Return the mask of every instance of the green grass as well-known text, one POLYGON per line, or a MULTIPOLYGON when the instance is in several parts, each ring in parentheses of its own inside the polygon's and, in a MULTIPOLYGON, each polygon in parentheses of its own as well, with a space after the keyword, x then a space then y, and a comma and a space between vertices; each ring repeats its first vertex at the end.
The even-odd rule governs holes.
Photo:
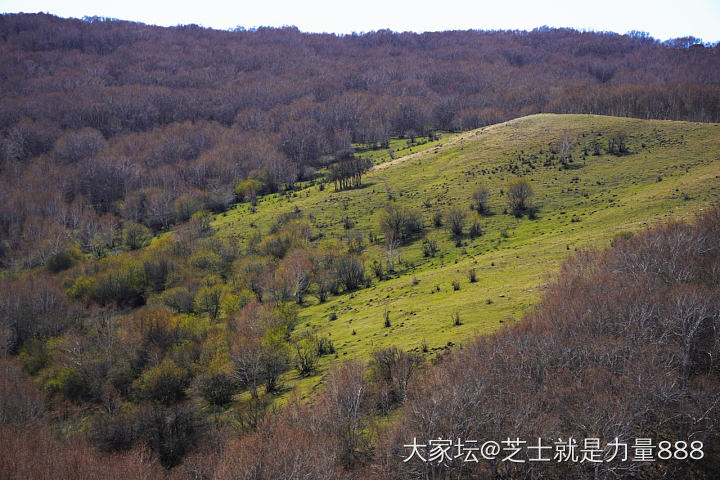
POLYGON ((444 144, 442 143, 454 138, 459 134, 447 133, 443 133, 436 134, 436 139, 430 142, 427 137, 418 137, 414 139, 414 144, 411 139, 403 138, 394 138, 389 141, 388 148, 370 148, 364 145, 358 144, 353 145, 356 155, 361 157, 370 159, 375 165, 391 161, 404 156, 434 148, 440 147, 444 144))
MULTIPOLYGON (((254 214, 242 204, 214 222, 219 235, 236 237, 242 243, 256 230, 265 234, 279 214, 298 208, 322 237, 318 242, 341 239, 344 234, 343 217, 349 216, 367 241, 370 231, 381 237, 378 243, 368 246, 364 254, 368 262, 382 256, 382 237, 377 226, 377 215, 392 198, 399 203, 423 211, 429 236, 437 238, 440 251, 435 258, 423 258, 421 238, 401 248, 404 265, 394 277, 355 292, 334 297, 321 305, 311 296, 302 311, 298 336, 309 330, 331 336, 339 359, 366 358, 375 349, 395 345, 407 350, 418 349, 424 344, 435 354, 518 319, 540 301, 543 286, 552 278, 562 260, 577 248, 605 248, 618 232, 633 231, 674 218, 684 218, 720 200, 720 125, 667 121, 654 121, 586 115, 559 115, 541 114, 444 138, 423 150, 376 167, 364 177, 363 188, 339 192, 313 186, 290 196, 271 195, 261 199, 254 214), (458 247, 448 231, 432 227, 432 214, 456 205, 468 211, 468 219, 478 218, 485 234, 458 247), (500 190, 520 176, 531 181, 539 211, 537 220, 517 219, 503 212, 506 201, 500 190), (629 133, 630 155, 588 155, 583 162, 581 149, 595 138, 606 147, 608 132, 619 129, 629 133), (542 166, 549 154, 549 144, 568 135, 576 139, 574 170, 542 166), (481 183, 490 188, 492 216, 480 217, 469 209, 471 193, 481 183), (475 267, 479 281, 470 284, 467 271, 475 267), (390 311, 391 328, 384 327, 384 311, 390 311), (458 313, 463 324, 454 326, 453 317, 458 313), (518 164, 517 174, 507 170, 512 163, 518 164), (454 280, 461 282, 457 292, 450 286, 454 280), (532 159, 533 167, 517 158, 532 159)), ((287 385, 307 394, 318 386, 321 376, 300 379, 293 373, 286 378, 287 385)), ((322 358, 319 375, 335 361, 335 357, 322 358)))

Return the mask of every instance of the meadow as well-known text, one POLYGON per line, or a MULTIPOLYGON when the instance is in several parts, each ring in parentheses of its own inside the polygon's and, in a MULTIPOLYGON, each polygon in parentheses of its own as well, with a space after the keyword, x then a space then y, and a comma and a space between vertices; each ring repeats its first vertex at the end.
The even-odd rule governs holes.
POLYGON ((364 239, 364 262, 387 261, 384 239, 377 224, 380 213, 391 202, 423 212, 425 234, 412 238, 392 254, 396 269, 386 280, 373 279, 370 287, 328 298, 324 304, 309 295, 300 312, 300 324, 293 335, 315 334, 328 336, 335 343, 336 355, 322 357, 316 375, 301 378, 294 370, 286 374, 286 385, 307 395, 318 388, 324 371, 338 359, 367 358, 372 351, 389 346, 425 353, 432 357, 460 347, 475 336, 490 333, 522 317, 538 303, 543 290, 563 260, 576 249, 604 249, 616 238, 663 222, 685 220, 720 200, 720 125, 674 121, 642 120, 601 116, 538 114, 458 134, 446 134, 392 160, 372 150, 358 154, 372 154, 375 165, 364 177, 362 187, 337 192, 329 185, 314 184, 294 193, 263 196, 255 208, 244 203, 217 217, 213 224, 218 236, 235 238, 243 245, 254 233, 266 233, 280 215, 294 213, 311 221, 315 243, 341 246, 351 237, 364 239), (521 177, 531 182, 538 216, 517 218, 508 213, 506 191, 508 184, 521 177), (472 239, 466 234, 459 242, 444 226, 434 226, 434 215, 456 206, 467 211, 467 225, 477 220, 484 234, 472 239), (482 216, 470 209, 472 192, 481 184, 490 190, 489 213, 482 216), (628 152, 616 155, 608 153, 608 143, 618 132, 624 135, 628 152), (438 247, 435 256, 424 256, 423 239, 434 239, 438 247), (475 270, 476 282, 470 282, 469 270, 475 270), (559 153, 562 141, 567 147, 559 153))

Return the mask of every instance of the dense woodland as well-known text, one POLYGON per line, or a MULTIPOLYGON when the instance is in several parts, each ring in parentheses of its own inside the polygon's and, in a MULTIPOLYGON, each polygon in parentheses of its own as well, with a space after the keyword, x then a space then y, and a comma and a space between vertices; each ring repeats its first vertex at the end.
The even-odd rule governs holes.
POLYGON ((374 32, 358 35, 303 34, 295 28, 215 31, 192 25, 166 28, 106 19, 66 20, 44 14, 0 16, 0 261, 5 267, 24 268, 42 265, 73 243, 85 252, 100 256, 116 247, 119 231, 128 222, 139 222, 157 231, 186 220, 197 210, 221 211, 237 199, 233 188, 247 178, 258 180, 262 192, 292 188, 297 180, 315 179, 318 171, 346 156, 351 144, 381 145, 393 136, 425 136, 439 130, 465 130, 537 112, 593 113, 645 118, 720 121, 720 47, 704 46, 691 37, 661 43, 640 32, 624 35, 543 28, 532 31, 413 33, 374 32))
MULTIPOLYGON (((266 193, 296 197, 304 187, 358 189, 371 162, 353 148, 386 148, 391 138, 435 138, 437 131, 461 131, 536 112, 575 112, 712 122, 720 121, 720 49, 688 38, 661 43, 641 33, 622 35, 541 28, 532 32, 371 33, 359 35, 302 34, 294 28, 216 31, 190 26, 163 28, 107 19, 64 20, 46 15, 2 15, 0 22, 0 442, 11 455, 0 455, 2 478, 286 478, 597 478, 710 477, 717 470, 719 418, 720 210, 714 209, 692 224, 675 224, 618 240, 608 253, 581 252, 566 263, 536 312, 514 325, 430 362, 424 352, 392 348, 375 351, 368 361, 338 362, 310 402, 287 395, 277 410, 284 374, 313 375, 321 357, 339 358, 331 337, 297 334, 299 311, 310 297, 320 303, 395 275, 398 247, 421 240, 425 257, 434 257, 439 249, 427 231, 445 229, 458 244, 484 234, 477 219, 491 214, 487 186, 468 185, 467 204, 425 213, 394 201, 392 189, 368 243, 383 246, 384 258, 367 261, 365 239, 345 216, 343 238, 329 239, 298 206, 243 242, 216 235, 210 222, 235 202, 247 202, 252 210, 266 193), (447 462, 443 466, 404 461, 406 445, 420 431, 429 438, 648 436, 703 440, 707 459, 701 462, 550 466, 447 462)), ((562 138, 550 145, 542 168, 572 169, 573 156, 628 155, 627 132, 613 131, 576 143, 562 138)), ((505 215, 536 219, 532 184, 518 177, 501 190, 505 215)), ((512 161, 507 172, 523 177, 512 161)))

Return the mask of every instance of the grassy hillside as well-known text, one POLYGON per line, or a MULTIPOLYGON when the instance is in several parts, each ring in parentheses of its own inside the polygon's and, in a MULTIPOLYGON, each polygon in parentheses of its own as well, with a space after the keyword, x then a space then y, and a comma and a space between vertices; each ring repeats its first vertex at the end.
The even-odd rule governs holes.
MULTIPOLYGON (((378 227, 378 213, 392 201, 423 211, 427 237, 437 240, 439 251, 435 257, 424 257, 421 237, 402 247, 396 275, 353 293, 336 296, 321 304, 309 295, 296 335, 312 331, 331 336, 339 358, 364 357, 375 349, 396 344, 406 350, 423 349, 437 353, 517 319, 537 303, 543 286, 569 252, 579 248, 604 248, 615 236, 674 218, 682 218, 720 199, 720 125, 669 121, 653 121, 586 115, 540 115, 527 117, 457 135, 446 135, 429 148, 374 167, 364 178, 362 188, 338 192, 315 185, 290 196, 268 196, 261 199, 254 212, 246 203, 219 217, 214 223, 219 235, 235 237, 244 243, 255 232, 266 233, 280 214, 296 211, 310 220, 320 243, 341 240, 351 231, 361 233, 367 244, 363 254, 368 264, 382 258, 384 241, 378 227), (456 205, 468 213, 468 225, 477 218, 485 234, 472 240, 466 236, 459 247, 447 229, 433 226, 433 215, 456 205), (516 218, 506 212, 506 185, 520 177, 530 180, 539 209, 537 219, 516 218), (480 183, 490 189, 491 216, 481 216, 470 210, 471 194, 480 183), (617 131, 626 133, 629 153, 618 156, 605 153, 610 136, 617 131), (570 140, 573 161, 563 168, 552 146, 563 139, 570 140), (468 271, 475 268, 478 282, 469 282, 468 271), (601 155, 592 155, 595 141, 603 147, 601 155), (392 326, 384 326, 386 311, 392 326), (459 315, 462 325, 455 325, 454 316, 459 315), (453 289, 453 281, 460 282, 459 290, 453 289)), ((317 386, 320 376, 300 380, 293 371, 287 380, 305 392, 317 386)), ((320 373, 334 358, 323 357, 320 373)))

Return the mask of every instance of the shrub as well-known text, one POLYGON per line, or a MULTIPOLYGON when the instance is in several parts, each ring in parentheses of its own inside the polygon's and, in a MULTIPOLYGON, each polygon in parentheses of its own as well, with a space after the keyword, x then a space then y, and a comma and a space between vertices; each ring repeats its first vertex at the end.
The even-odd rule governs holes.
POLYGON ((138 223, 128 221, 124 226, 122 234, 123 244, 130 250, 134 250, 139 249, 149 244, 152 237, 150 229, 143 225, 138 223))
POLYGON ((438 248, 436 240, 431 238, 432 239, 423 239, 423 253, 425 257, 434 257, 438 251, 438 248))
POLYGON ((626 144, 628 136, 624 131, 619 130, 611 131, 608 137, 608 153, 618 156, 628 153, 628 149, 626 144))
POLYGON ((329 337, 326 336, 318 337, 317 346, 318 356, 322 356, 335 353, 336 350, 332 341, 329 337))
POLYGON ((466 221, 466 216, 465 211, 458 208, 452 208, 445 214, 445 219, 448 229, 456 236, 462 236, 466 221))
POLYGON ((249 179, 238 183, 234 190, 237 202, 254 202, 258 194, 262 192, 263 188, 263 184, 259 180, 253 179, 249 179))
POLYGON ((508 186, 507 193, 508 204, 513 214, 517 217, 521 217, 532 205, 533 190, 529 182, 523 179, 519 179, 508 186))
POLYGON ((193 311, 194 301, 194 296, 186 287, 174 287, 161 293, 157 301, 163 304, 179 313, 190 313, 193 311))
POLYGON ((297 371, 301 375, 306 376, 315 371, 319 358, 319 348, 316 339, 311 337, 307 337, 296 342, 294 346, 296 355, 295 359, 297 371))
POLYGON ((481 227, 478 221, 474 220, 469 229, 468 233, 471 239, 484 235, 481 227))
POLYGON ((472 194, 472 208, 476 210, 480 214, 487 214, 489 211, 487 203, 489 198, 490 192, 488 188, 483 186, 479 186, 472 194))
POLYGON ((141 409, 137 414, 139 430, 141 437, 157 455, 163 466, 171 468, 179 464, 185 456, 189 452, 197 445, 208 427, 199 415, 195 413, 191 406, 179 406, 167 407, 152 405, 141 409))
POLYGON ((145 371, 141 377, 136 380, 135 386, 141 398, 152 400, 168 405, 175 403, 185 398, 186 392, 190 382, 188 372, 177 365, 171 359, 165 359, 162 363, 145 371))
MULTIPOLYGON (((397 347, 391 347, 373 352, 368 367, 369 377, 373 384, 376 401, 378 405, 383 411, 387 411, 394 406, 400 404, 404 401, 410 381, 414 376, 422 364, 422 358, 420 354, 404 352, 397 347)), ((427 345, 423 343, 427 350, 427 345)))
POLYGON ((385 276, 382 262, 381 262, 377 260, 373 260, 371 267, 373 273, 378 280, 383 280, 385 276))
POLYGON ((205 286, 200 289, 196 295, 194 302, 194 308, 197 313, 205 313, 209 314, 211 318, 216 319, 220 313, 221 305, 221 300, 225 291, 225 287, 220 284, 217 285, 205 286))
POLYGON ((82 252, 76 248, 69 248, 50 257, 46 263, 46 268, 52 273, 58 273, 74 266, 82 257, 82 252))
POLYGON ((433 224, 436 228, 440 228, 442 226, 443 222, 443 217, 441 213, 436 211, 433 215, 433 224))
POLYGON ((75 367, 64 367, 56 377, 46 382, 45 387, 50 394, 59 394, 72 401, 77 401, 89 398, 91 386, 88 379, 75 367))
POLYGON ((415 210, 402 207, 394 203, 390 203, 380 215, 379 226, 381 230, 387 236, 391 234, 404 241, 410 237, 423 231, 424 225, 421 213, 415 210))
POLYGON ((280 377, 283 373, 287 371, 290 365, 290 358, 285 348, 276 348, 280 346, 264 347, 261 357, 261 377, 265 384, 266 392, 273 392, 277 390, 280 377))
POLYGON ((469 280, 472 284, 473 283, 477 282, 477 277, 476 270, 475 268, 471 268, 468 273, 469 280))
POLYGON ((348 291, 354 290, 361 286, 365 280, 365 269, 361 261, 357 258, 353 256, 344 256, 339 258, 338 258, 334 265, 334 273, 338 283, 344 286, 345 290, 348 291))
POLYGON ((224 373, 200 376, 196 380, 196 386, 199 393, 210 405, 223 406, 228 404, 232 401, 232 397, 235 393, 237 389, 237 385, 229 375, 224 373))
POLYGON ((192 254, 188 259, 188 264, 193 267, 203 270, 207 270, 215 273, 219 273, 222 267, 222 260, 218 254, 211 250, 207 249, 200 249, 192 254))

